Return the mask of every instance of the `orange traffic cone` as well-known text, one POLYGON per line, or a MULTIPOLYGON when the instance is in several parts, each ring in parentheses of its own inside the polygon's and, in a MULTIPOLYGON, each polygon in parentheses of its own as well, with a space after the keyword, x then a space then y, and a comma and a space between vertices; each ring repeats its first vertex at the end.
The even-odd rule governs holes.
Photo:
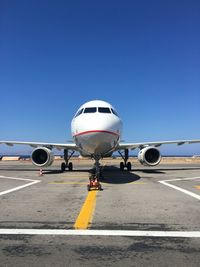
POLYGON ((40 169, 39 174, 39 176, 43 176, 43 171, 44 170, 40 169))

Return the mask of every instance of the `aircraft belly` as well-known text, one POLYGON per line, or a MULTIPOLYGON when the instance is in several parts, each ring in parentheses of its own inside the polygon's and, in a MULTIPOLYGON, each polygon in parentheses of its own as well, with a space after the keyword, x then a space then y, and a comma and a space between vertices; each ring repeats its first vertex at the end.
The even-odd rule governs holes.
POLYGON ((103 155, 102 156, 112 151, 115 146, 116 148, 116 145, 118 141, 118 136, 112 134, 104 133, 87 133, 89 134, 80 135, 75 137, 75 141, 76 143, 80 148, 83 153, 94 155, 93 154, 103 155))

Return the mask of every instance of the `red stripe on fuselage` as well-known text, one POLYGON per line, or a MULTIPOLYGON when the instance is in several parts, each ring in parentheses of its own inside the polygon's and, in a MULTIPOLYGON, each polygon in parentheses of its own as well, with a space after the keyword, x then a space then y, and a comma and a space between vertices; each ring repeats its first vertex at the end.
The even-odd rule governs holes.
POLYGON ((75 134, 74 137, 87 134, 94 133, 104 133, 111 134, 117 136, 119 136, 119 134, 114 132, 103 130, 88 130, 90 131, 86 131, 75 134))

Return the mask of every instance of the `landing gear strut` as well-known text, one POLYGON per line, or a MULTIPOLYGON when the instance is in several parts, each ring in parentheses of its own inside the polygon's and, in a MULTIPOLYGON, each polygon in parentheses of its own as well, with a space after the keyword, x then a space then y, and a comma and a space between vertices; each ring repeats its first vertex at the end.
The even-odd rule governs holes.
POLYGON ((131 171, 131 163, 132 162, 128 161, 129 157, 129 150, 127 149, 124 150, 124 155, 119 151, 118 151, 124 161, 125 162, 120 162, 120 170, 122 170, 123 172, 124 168, 127 168, 128 171, 131 171))
POLYGON ((95 157, 94 160, 95 160, 94 167, 94 173, 91 174, 89 178, 89 182, 87 186, 88 191, 95 190, 102 190, 102 187, 100 183, 101 171, 100 162, 99 164, 100 157, 95 157))
POLYGON ((76 151, 72 151, 70 155, 69 154, 67 149, 64 149, 64 158, 65 162, 62 162, 61 165, 61 170, 63 173, 66 169, 67 167, 69 171, 72 171, 73 169, 73 163, 68 161, 70 160, 70 159, 75 152, 76 151))

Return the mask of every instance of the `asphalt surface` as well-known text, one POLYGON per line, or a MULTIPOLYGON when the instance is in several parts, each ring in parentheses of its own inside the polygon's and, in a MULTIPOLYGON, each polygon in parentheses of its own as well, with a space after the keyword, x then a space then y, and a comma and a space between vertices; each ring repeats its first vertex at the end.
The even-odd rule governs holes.
MULTIPOLYGON (((103 178, 102 183, 103 191, 96 192, 96 204, 88 229, 113 231, 115 230, 148 231, 150 236, 91 236, 55 235, 43 234, 39 235, 19 234, 0 234, 0 266, 143 266, 200 266, 200 237, 191 237, 151 236, 153 231, 160 231, 164 233, 168 231, 189 232, 200 232, 200 192, 200 165, 191 163, 179 164, 161 164, 157 167, 150 168, 135 164, 131 172, 121 172, 117 165, 113 165, 112 161, 103 161, 103 178), (167 185, 159 182, 166 181, 167 185), (175 187, 169 187, 168 184, 175 187)), ((86 188, 92 161, 84 162, 75 159, 74 171, 62 173, 59 170, 60 161, 56 161, 53 166, 46 169, 43 176, 39 176, 39 170, 28 161, 12 162, 0 162, 0 229, 39 229, 43 230, 54 229, 74 229, 74 225, 89 193, 86 188)))

